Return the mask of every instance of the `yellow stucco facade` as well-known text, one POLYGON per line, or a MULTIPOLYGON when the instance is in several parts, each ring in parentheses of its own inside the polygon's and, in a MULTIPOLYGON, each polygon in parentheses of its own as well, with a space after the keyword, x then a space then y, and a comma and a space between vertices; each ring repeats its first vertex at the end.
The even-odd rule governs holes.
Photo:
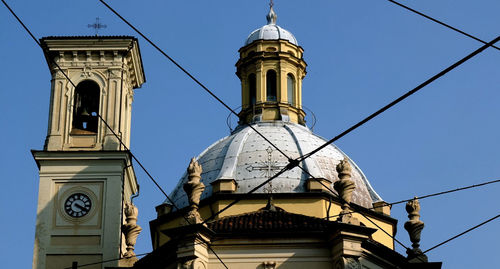
MULTIPOLYGON (((323 194, 319 194, 315 197, 275 198, 273 200, 274 205, 290 213, 299 214, 324 219, 328 218, 332 221, 336 221, 337 217, 341 210, 340 203, 332 197, 333 201, 329 199, 323 194)), ((372 239, 391 249, 394 249, 394 242, 392 238, 378 228, 380 227, 392 236, 395 236, 397 222, 388 215, 373 210, 365 209, 359 213, 354 211, 353 216, 359 220, 364 226, 376 229, 378 230, 372 235, 372 239), (373 224, 372 221, 377 224, 373 224)), ((178 213, 166 212, 160 213, 157 219, 151 222, 151 230, 154 248, 160 247, 169 241, 169 237, 161 232, 162 231, 180 226, 184 219, 183 214, 183 210, 178 213)), ((268 200, 265 198, 246 198, 237 203, 213 218, 215 220, 229 216, 238 215, 257 211, 266 206, 268 200)), ((199 211, 202 219, 209 219, 214 213, 223 209, 235 200, 233 199, 216 199, 208 204, 201 205, 199 211)))

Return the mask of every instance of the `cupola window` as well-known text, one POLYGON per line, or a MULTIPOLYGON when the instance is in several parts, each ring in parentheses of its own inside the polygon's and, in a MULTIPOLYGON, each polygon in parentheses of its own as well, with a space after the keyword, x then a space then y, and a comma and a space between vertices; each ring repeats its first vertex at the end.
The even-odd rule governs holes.
POLYGON ((252 73, 252 74, 249 75, 248 80, 249 99, 249 103, 251 107, 252 106, 256 104, 256 75, 252 73))
POLYGON ((98 121, 97 113, 99 112, 99 108, 100 90, 98 84, 90 80, 86 80, 78 84, 75 90, 74 99, 73 122, 72 121, 73 132, 78 132, 80 131, 84 133, 90 132, 91 133, 97 133, 97 129, 98 121))
POLYGON ((295 101, 294 103, 295 97, 295 80, 292 74, 288 74, 287 77, 287 93, 288 103, 291 105, 295 105, 295 101))
POLYGON ((266 74, 266 87, 267 97, 267 101, 277 101, 277 85, 276 72, 273 70, 269 70, 266 74))

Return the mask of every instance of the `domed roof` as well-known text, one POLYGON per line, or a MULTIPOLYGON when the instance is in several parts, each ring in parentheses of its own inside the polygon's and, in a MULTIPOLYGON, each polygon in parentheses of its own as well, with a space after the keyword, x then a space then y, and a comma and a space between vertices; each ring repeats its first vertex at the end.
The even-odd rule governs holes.
POLYGON ((256 40, 286 40, 293 44, 298 46, 298 43, 296 39, 293 34, 277 25, 276 24, 277 16, 271 5, 269 13, 266 17, 269 24, 263 26, 260 28, 255 30, 248 36, 244 45, 248 45, 256 40))
MULTIPOLYGON (((197 157, 198 162, 203 166, 202 180, 205 186, 201 199, 207 198, 212 195, 212 188, 211 183, 219 179, 234 179, 238 185, 235 193, 245 193, 257 186, 287 165, 288 161, 282 154, 275 150, 258 134, 248 126, 240 127, 230 135, 214 143, 197 157), (269 163, 273 167, 270 175, 268 175, 269 163)), ((296 158, 313 150, 327 141, 312 133, 308 128, 298 124, 280 121, 273 122, 257 122, 252 126, 291 158, 296 158)), ((318 178, 325 178, 333 182, 338 180, 336 165, 347 156, 334 145, 330 145, 300 163, 310 174, 318 178)), ((306 193, 306 182, 310 177, 299 168, 295 168, 282 174, 272 181, 273 193, 306 193)), ((372 187, 362 172, 353 161, 349 159, 352 169, 352 180, 356 183, 356 188, 353 194, 352 202, 367 208, 372 207, 372 203, 382 200, 372 187)), ((182 186, 188 180, 185 173, 170 196, 178 208, 188 206, 187 198, 182 186)), ((265 186, 254 193, 265 193, 265 186)))

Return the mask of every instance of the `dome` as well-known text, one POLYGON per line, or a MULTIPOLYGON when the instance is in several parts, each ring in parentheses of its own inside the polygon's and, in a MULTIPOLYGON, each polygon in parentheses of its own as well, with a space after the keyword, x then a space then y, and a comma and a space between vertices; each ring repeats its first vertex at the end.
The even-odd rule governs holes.
POLYGON ((274 24, 275 25, 265 25, 262 27, 253 31, 246 40, 245 45, 249 44, 256 40, 286 40, 293 44, 298 46, 298 43, 295 37, 288 31, 284 29, 279 26, 274 24))
MULTIPOLYGON (((287 158, 277 151, 272 149, 269 144, 258 134, 248 126, 241 126, 230 135, 214 143, 199 155, 196 160, 203 166, 202 181, 206 187, 200 199, 204 199, 212 195, 212 188, 211 183, 219 179, 235 179, 237 186, 235 193, 246 193, 269 178, 268 171, 270 163, 272 167, 271 176, 288 164, 287 158)), ((313 150, 327 141, 313 133, 307 127, 294 123, 279 121, 272 122, 260 122, 253 124, 254 128, 268 139, 291 158, 296 158, 313 150)), ((333 182, 338 180, 336 166, 346 155, 334 145, 330 145, 300 163, 315 178, 325 178, 333 182)), ((349 159, 352 169, 352 180, 356 183, 356 187, 351 201, 366 208, 372 207, 372 203, 382 200, 372 187, 363 173, 353 161, 349 159)), ((297 167, 282 174, 272 181, 273 193, 307 193, 306 184, 309 176, 297 167)), ((170 196, 178 208, 188 206, 187 198, 182 185, 188 180, 185 173, 170 196)), ((259 189, 254 193, 265 193, 267 185, 259 189)))
POLYGON ((260 28, 253 31, 246 39, 245 46, 257 40, 286 40, 295 45, 298 46, 298 43, 296 39, 293 34, 277 25, 276 24, 277 16, 272 7, 269 12, 270 13, 266 16, 267 18, 268 24, 263 26, 260 28))

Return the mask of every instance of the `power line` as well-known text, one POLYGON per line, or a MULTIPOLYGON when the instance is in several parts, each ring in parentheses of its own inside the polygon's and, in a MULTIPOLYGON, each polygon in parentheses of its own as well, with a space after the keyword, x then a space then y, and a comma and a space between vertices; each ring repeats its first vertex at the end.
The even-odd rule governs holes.
MULTIPOLYGON (((480 42, 484 44, 488 44, 487 42, 474 36, 463 31, 457 28, 443 22, 418 11, 405 5, 393 0, 386 0, 401 7, 419 15, 430 20, 448 28, 461 34, 480 42)), ((496 48, 494 49, 500 50, 500 48, 494 45, 491 45, 491 47, 496 48)))
MULTIPOLYGON (((359 127, 408 97, 460 65, 481 52, 493 44, 500 40, 500 36, 482 46, 478 49, 468 55, 427 80, 408 92, 393 101, 352 126, 314 150, 298 158, 291 160, 289 158, 289 164, 273 176, 248 192, 248 195, 252 193, 286 171, 298 166, 298 164, 332 143, 359 127)), ((242 198, 238 198, 211 216, 209 219, 213 219, 213 218, 242 200, 242 198)))
POLYGON ((393 101, 352 126, 346 130, 317 148, 314 150, 296 159, 297 161, 302 161, 308 158, 322 149, 341 138, 352 131, 363 125, 367 122, 374 118, 418 91, 465 62, 500 40, 500 35, 494 39, 471 53, 430 78, 419 85, 393 101))
MULTIPOLYGON (((140 31, 129 22, 115 10, 110 6, 103 0, 98 0, 117 16, 143 38, 151 45, 175 65, 206 91, 220 103, 225 107, 232 113, 238 116, 238 114, 226 104, 203 84, 192 75, 159 47, 140 31)), ((254 192, 258 189, 263 186, 276 177, 288 170, 294 168, 292 167, 298 166, 299 162, 291 158, 275 145, 271 141, 258 131, 255 127, 250 124, 246 124, 267 142, 277 150, 284 156, 288 159, 289 163, 286 167, 279 172, 273 177, 272 177, 248 192, 249 195, 254 192)), ((203 222, 204 223, 212 219, 232 206, 242 200, 242 198, 238 198, 229 204, 225 207, 214 214, 203 222)))
MULTIPOLYGON (((251 194, 272 180, 286 171, 298 166, 298 164, 332 143, 359 127, 408 97, 416 92, 465 62, 500 40, 500 36, 499 36, 483 46, 448 67, 416 87, 370 115, 333 138, 314 150, 298 158, 291 160, 289 158, 289 163, 286 167, 282 169, 276 174, 246 193, 251 194)), ((214 214, 208 219, 205 222, 212 219, 221 213, 225 211, 237 203, 242 200, 242 198, 238 198, 214 214)), ((304 171, 306 170, 300 168, 304 171)))
MULTIPOLYGON (((406 98, 445 74, 490 46, 500 40, 500 36, 488 43, 467 34, 455 28, 451 28, 479 41, 487 45, 480 48, 471 54, 444 70, 406 94, 369 116, 360 122, 318 148, 307 154, 293 161, 289 157, 289 164, 272 177, 271 177, 247 193, 252 193, 286 171, 298 165, 299 162, 311 156, 329 144, 337 140, 346 134, 352 131, 378 115, 406 98)), ((113 9, 103 0, 98 0, 114 13, 135 31, 144 38, 161 53, 179 68, 213 97, 234 114, 238 114, 233 110, 205 86, 169 56, 136 28, 113 9)), ((405 248, 408 249, 407 247, 394 237, 388 233, 378 225, 362 213, 358 212, 360 214, 405 248)), ((231 203, 213 215, 208 219, 204 221, 204 223, 210 219, 213 218, 229 208, 241 200, 241 198, 235 200, 231 203)), ((262 135, 261 136, 281 153, 285 156, 288 156, 262 135)), ((315 179, 333 193, 340 197, 327 186, 319 180, 313 177, 315 179)), ((255 131, 260 134, 256 129, 252 128, 255 131)), ((307 171, 305 170, 299 166, 302 170, 307 171)), ((388 1, 395 2, 390 0, 388 1)))
POLYGON ((424 253, 426 253, 434 249, 451 241, 465 234, 490 222, 500 217, 500 214, 499 214, 471 228, 467 229, 467 230, 452 237, 430 248, 423 252, 424 253))
MULTIPOLYGON (((419 200, 420 200, 431 197, 447 194, 455 192, 469 189, 483 186, 500 182, 500 178, 499 180, 494 180, 481 183, 468 186, 439 192, 425 195, 421 196, 417 196, 419 200)), ((369 209, 373 210, 374 209, 387 206, 390 206, 414 200, 414 198, 410 198, 412 199, 401 200, 396 202, 389 203, 385 203, 382 205, 375 206, 369 209)), ((331 218, 338 217, 344 215, 342 214, 337 214, 339 215, 335 215, 328 217, 331 218)))
MULTIPOLYGON (((138 159, 130 150, 124 143, 120 137, 116 133, 102 117, 99 113, 95 113, 117 139, 130 155, 139 165, 157 187, 161 191, 177 210, 179 209, 172 200, 144 166, 142 164, 138 159)), ((42 50, 42 51, 46 52, 44 48, 39 41, 35 38, 33 34, 16 14, 4 0, 1 0, 11 13, 23 27, 42 50)), ((200 236, 199 239, 201 239, 214 254, 221 263, 222 263, 225 268, 229 268, 227 266, 221 259, 209 244, 200 236)), ((76 88, 76 86, 57 63, 53 59, 52 62, 66 78, 72 85, 72 86, 76 88)), ((191 224, 190 220, 185 216, 183 216, 187 223, 191 224)))
MULTIPOLYGON (((369 117, 362 123, 357 126, 346 132, 336 139, 328 142, 328 144, 332 143, 336 140, 353 130, 360 126, 372 118, 376 116, 407 97, 415 92, 419 89, 422 88, 436 79, 450 71, 454 68, 472 57, 483 50, 488 46, 492 46, 492 44, 496 43, 500 37, 486 44, 487 46, 477 50, 475 54, 471 54, 469 58, 464 58, 462 62, 457 62, 455 66, 439 74, 427 81, 420 85, 421 87, 415 90, 411 93, 405 96, 396 102, 392 103, 373 114, 372 113, 373 117, 369 117)), ((103 0, 98 0, 109 8, 144 38, 164 55, 202 87, 211 95, 227 108, 233 113, 237 115, 235 112, 220 99, 183 68, 167 55, 146 37, 130 24, 122 17, 107 5, 103 0)), ((296 160, 289 160, 289 165, 282 170, 277 174, 262 184, 256 187, 256 189, 260 188, 265 184, 278 176, 284 172, 298 165, 299 160, 303 160, 307 158, 323 148, 325 145, 301 157, 296 160)), ((157 186, 164 194, 168 198, 168 196, 144 167, 134 155, 128 149, 117 135, 111 128, 103 118, 99 114, 99 117, 113 133, 120 141, 120 142, 127 150, 131 155, 139 164, 157 186)), ((387 234, 392 237, 392 236, 375 223, 360 212, 358 212, 387 234)), ((287 156, 262 135, 261 136, 265 139, 279 151, 285 156, 287 156)), ((320 181, 313 177, 315 179, 330 190, 332 193, 336 194, 331 189, 326 186, 320 181)), ((19 19, 17 16, 15 16, 27 31, 28 30, 25 26, 19 19)), ((406 248, 406 247, 395 238, 393 237, 394 240, 406 248)), ((76 86, 69 79, 63 71, 62 73, 66 76, 73 86, 76 86)), ((12 13, 15 15, 12 11, 7 5, 4 0, 2 0, 12 13)), ((175 205, 172 200, 169 199, 176 208, 178 209, 175 205)), ((35 37, 28 31, 33 39, 35 37)), ((59 66, 55 63, 60 70, 62 71, 59 66)), ((258 131, 253 128, 252 129, 258 133, 258 131)), ((305 171, 302 167, 298 166, 305 171)), ((215 252, 213 253, 217 256, 215 252)), ((221 210, 218 214, 220 214, 221 210)), ((487 221, 491 221, 492 219, 487 221)))
MULTIPOLYGON (((356 211, 352 205, 354 203, 348 203, 349 205, 349 209, 351 209, 353 213, 358 213, 374 225, 380 230, 400 245, 407 250, 409 250, 409 248, 396 238, 388 232, 375 222, 369 218, 363 213, 360 211, 356 211)), ((332 190, 330 186, 328 186, 323 182, 315 177, 306 169, 300 166, 298 166, 300 169, 306 173, 315 180, 328 190, 335 196, 339 199, 340 199, 342 203, 346 203, 346 201, 340 197, 340 195, 332 190)), ((422 262, 426 262, 423 259, 417 256, 417 258, 421 260, 422 262)))
MULTIPOLYGON (((482 42, 486 44, 480 48, 431 78, 399 98, 364 119, 318 148, 309 153, 294 160, 291 159, 265 137, 258 132, 253 126, 248 125, 276 149, 289 159, 289 164, 276 174, 254 188, 248 192, 248 194, 252 193, 286 171, 298 165, 300 161, 304 160, 345 135, 372 119, 419 90, 450 71, 464 62, 481 52, 488 47, 500 40, 500 36, 488 43, 482 42)), ((155 48, 179 68, 213 97, 234 114, 238 114, 233 110, 205 86, 169 56, 148 38, 112 8, 103 0, 98 0, 102 3, 123 21, 146 40, 155 48)), ((362 213, 358 212, 360 214, 401 245, 406 249, 409 249, 403 244, 362 213)), ((235 200, 203 222, 204 223, 218 215, 240 201, 241 198, 235 200)), ((320 180, 316 180, 325 186, 320 180)), ((326 186, 331 191, 333 190, 326 186)))
MULTIPOLYGON (((293 168, 298 165, 293 166, 289 164, 283 168, 274 175, 249 191, 245 194, 250 194, 254 192, 262 187, 285 172, 292 169, 293 168)), ((243 197, 238 197, 230 203, 223 208, 213 214, 208 218, 204 220, 203 224, 204 224, 213 219, 220 214, 244 199, 243 197)))
MULTIPOLYGON (((234 115, 238 116, 238 114, 221 99, 195 77, 188 71, 184 68, 176 61, 160 48, 152 41, 115 10, 103 0, 98 0, 136 32, 138 34, 142 37, 151 45, 171 62, 176 66, 197 84, 201 87, 210 95, 226 108, 234 115)), ((287 154, 280 149, 273 143, 250 124, 246 124, 267 142, 275 149, 288 159, 291 159, 287 154)))
MULTIPOLYGON (((492 180, 494 181, 490 181, 472 185, 444 191, 431 194, 424 195, 422 196, 418 196, 418 199, 421 200, 427 198, 446 194, 455 192, 469 189, 483 186, 491 184, 500 182, 500 180, 492 180)), ((394 205, 407 202, 413 200, 413 198, 411 199, 403 200, 395 202, 390 203, 383 206, 391 205, 394 205)))
MULTIPOLYGON (((396 242, 402 246, 403 248, 408 249, 405 245, 389 233, 360 211, 356 211, 352 206, 350 206, 351 210, 361 215, 369 221, 384 233, 390 237, 396 242)), ((245 194, 250 194, 254 192, 283 173, 295 167, 296 166, 287 166, 282 169, 277 173, 254 188, 245 194)), ((220 210, 215 213, 210 217, 206 219, 203 223, 204 224, 242 200, 244 198, 238 198, 220 210)), ((305 169, 298 165, 297 166, 330 191, 331 193, 342 201, 344 200, 328 186, 323 183, 323 182, 312 175, 305 169)))
MULTIPOLYGON (((122 146, 126 149, 132 157, 140 166, 154 183, 167 198, 178 211, 179 209, 157 182, 151 175, 138 159, 132 153, 120 138, 103 118, 100 114, 97 114, 100 119, 119 141, 122 146)), ((291 169, 295 166, 298 166, 298 162, 289 159, 289 164, 283 169, 268 180, 253 189, 248 193, 251 193, 258 189, 287 170, 291 169)), ((216 96, 212 93, 202 84, 192 76, 179 65, 164 53, 163 54, 168 58, 175 64, 180 68, 201 86, 220 102, 228 108, 234 113, 237 114, 226 105, 216 96)), ((34 36, 19 18, 7 4, 2 0, 2 1, 11 12, 22 25, 25 29, 41 48, 44 49, 34 36)), ((60 66, 54 61, 53 62, 57 67, 64 75, 73 86, 76 87, 75 85, 64 72, 60 66)), ((214 250, 207 244, 207 246, 214 254, 225 267, 228 268, 214 250)), ((145 38, 156 48, 163 52, 141 33, 131 25, 128 22, 126 23, 139 33, 145 38)), ((392 236, 384 230, 374 222, 368 218, 363 214, 358 212, 370 221, 385 233, 390 236, 392 236)), ((233 203, 229 205, 225 208, 221 210, 216 214, 211 217, 216 216, 225 210, 233 205, 239 201, 233 201, 233 203)), ((406 248, 403 244, 393 237, 393 239, 406 248)), ((113 10, 112 11, 126 22, 123 18, 113 10)), ((97 263, 90 264, 79 266, 80 267, 96 264, 97 263)), ((110 8, 106 3, 100 0, 104 4, 110 8)), ((185 217, 184 217, 188 222, 189 224, 189 220, 185 217)), ((204 223, 209 220, 208 219, 204 221, 204 223)), ((117 260, 118 259, 114 259, 110 261, 117 260)), ((283 151, 276 148, 281 152, 283 151)), ((264 136, 263 138, 267 140, 264 136)), ((323 182, 317 181, 321 183, 323 182)))

